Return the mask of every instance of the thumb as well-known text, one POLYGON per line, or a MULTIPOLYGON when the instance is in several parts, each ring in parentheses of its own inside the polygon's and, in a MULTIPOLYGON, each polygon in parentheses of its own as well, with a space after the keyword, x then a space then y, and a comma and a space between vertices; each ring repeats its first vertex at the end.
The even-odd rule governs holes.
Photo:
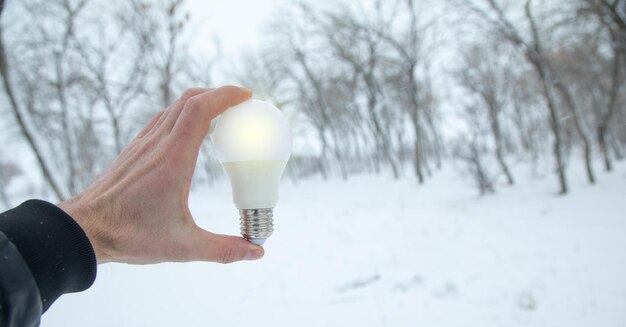
POLYGON ((225 264, 245 260, 256 260, 264 257, 264 251, 263 247, 251 243, 243 237, 215 234, 197 227, 193 235, 190 239, 193 243, 192 248, 194 252, 193 256, 194 260, 216 262, 225 264))

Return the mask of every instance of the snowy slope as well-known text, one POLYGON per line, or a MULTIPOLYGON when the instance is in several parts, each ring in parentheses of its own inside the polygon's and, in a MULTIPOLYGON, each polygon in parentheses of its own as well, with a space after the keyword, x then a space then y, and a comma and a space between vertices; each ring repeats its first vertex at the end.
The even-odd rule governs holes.
MULTIPOLYGON (((261 261, 224 265, 203 263, 138 266, 112 264, 100 265, 96 284, 86 292, 63 296, 44 317, 42 326, 355 326, 611 326, 626 326, 626 166, 622 162, 612 174, 600 173, 598 186, 587 186, 580 175, 571 177, 573 193, 565 197, 554 196, 555 181, 551 178, 523 181, 526 169, 517 169, 519 185, 512 188, 501 187, 496 195, 479 198, 455 172, 443 170, 421 188, 408 180, 396 181, 381 177, 364 176, 352 178, 349 182, 306 180, 296 186, 287 181, 282 185, 281 200, 275 212, 275 233, 266 244, 266 257, 261 261)), ((190 201, 193 213, 201 226, 222 233, 238 234, 237 212, 232 207, 227 183, 195 190, 190 201)))

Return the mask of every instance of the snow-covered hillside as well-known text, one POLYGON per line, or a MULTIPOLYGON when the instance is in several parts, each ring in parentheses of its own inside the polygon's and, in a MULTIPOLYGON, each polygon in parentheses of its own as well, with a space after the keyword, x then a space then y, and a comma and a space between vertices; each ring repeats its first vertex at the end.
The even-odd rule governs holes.
MULTIPOLYGON (((394 181, 388 178, 367 176, 353 177, 349 182, 306 180, 297 185, 284 181, 281 192, 281 200, 275 212, 275 233, 266 244, 266 257, 260 261, 224 265, 203 263, 138 266, 112 264, 100 265, 96 284, 86 292, 64 296, 44 315, 42 326, 445 326, 626 326, 626 165, 621 163, 612 174, 600 173, 598 185, 588 186, 572 167, 572 194, 562 197, 554 196, 556 184, 551 174, 543 179, 524 178, 526 169, 517 169, 519 185, 511 188, 500 187, 497 194, 481 198, 452 169, 439 172, 422 187, 409 180, 394 181)), ((190 201, 191 209, 200 225, 215 232, 238 234, 238 215, 231 203, 228 185, 223 183, 214 187, 195 190, 190 201)))

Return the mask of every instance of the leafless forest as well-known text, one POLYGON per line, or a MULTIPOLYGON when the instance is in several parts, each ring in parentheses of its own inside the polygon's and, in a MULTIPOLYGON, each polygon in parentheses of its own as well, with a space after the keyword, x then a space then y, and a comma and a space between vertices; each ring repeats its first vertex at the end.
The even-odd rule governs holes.
MULTIPOLYGON (((186 87, 222 84, 219 76, 228 76, 288 112, 299 148, 295 148, 286 176, 294 181, 313 176, 349 180, 353 174, 374 173, 414 179, 416 184, 426 183, 443 165, 454 163, 483 195, 527 176, 516 175, 513 166, 520 162, 549 165, 556 192, 564 194, 570 190, 568 175, 570 163, 579 161, 589 183, 596 183, 596 174, 611 172, 614 161, 623 159, 626 142, 626 0, 508 1, 504 0, 388 1, 287 1, 267 20, 264 47, 235 59, 236 65, 225 65, 227 57, 196 55, 188 46, 196 41, 190 27, 191 14, 183 0, 142 1, 62 0, 9 1, 0 26, 1 118, 2 138, 21 143, 31 153, 44 185, 42 193, 63 200, 88 186, 152 115, 172 103, 186 87)), ((6 207, 11 203, 10 184, 27 170, 0 146, 0 199, 6 207)), ((221 175, 221 167, 213 158, 207 141, 197 164, 196 183, 210 183, 221 175)))

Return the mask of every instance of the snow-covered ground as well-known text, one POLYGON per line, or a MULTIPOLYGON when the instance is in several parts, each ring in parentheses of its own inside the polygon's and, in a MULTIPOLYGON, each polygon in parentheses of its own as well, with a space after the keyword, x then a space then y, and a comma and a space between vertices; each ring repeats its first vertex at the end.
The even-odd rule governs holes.
MULTIPOLYGON (((297 185, 284 181, 281 191, 281 200, 275 211, 275 233, 266 244, 266 257, 260 261, 225 265, 202 263, 138 266, 111 264, 100 266, 96 283, 86 292, 64 296, 44 315, 42 326, 454 326, 626 326, 626 165, 622 162, 612 174, 598 172, 599 185, 590 186, 585 183, 579 169, 570 168, 572 193, 564 197, 555 196, 556 182, 552 176, 541 179, 527 178, 526 169, 517 168, 518 186, 500 187, 497 194, 481 198, 451 168, 438 173, 422 187, 409 180, 394 181, 386 177, 358 176, 347 182, 306 180, 297 185)), ((191 208, 200 225, 215 232, 238 234, 238 218, 230 199, 228 184, 193 190, 191 208)))

